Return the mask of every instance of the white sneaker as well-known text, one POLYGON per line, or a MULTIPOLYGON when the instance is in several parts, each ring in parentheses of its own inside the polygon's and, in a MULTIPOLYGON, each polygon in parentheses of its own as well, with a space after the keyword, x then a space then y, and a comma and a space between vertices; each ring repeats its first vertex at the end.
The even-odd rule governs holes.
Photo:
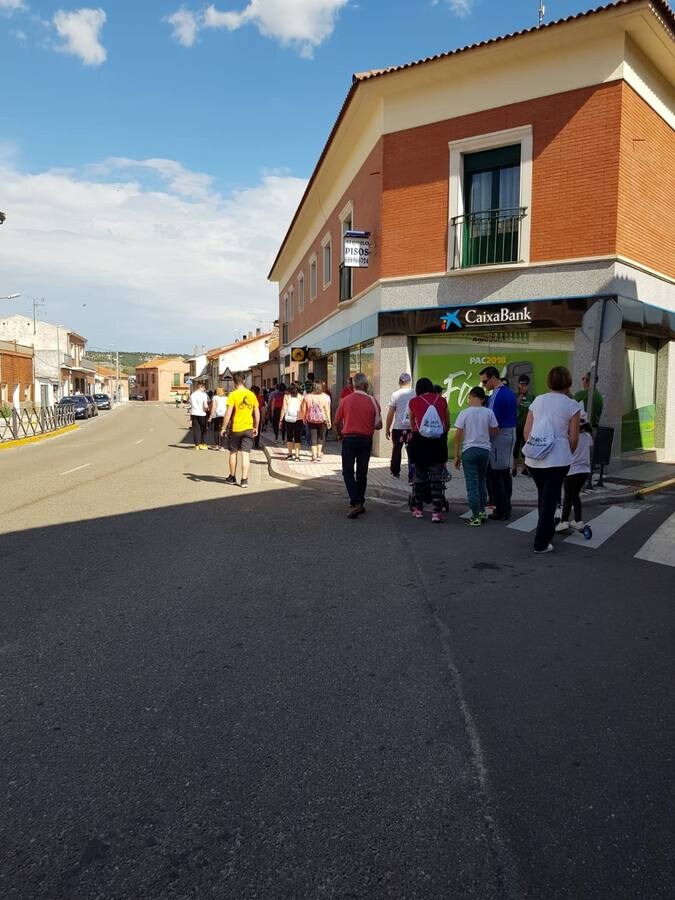
POLYGON ((582 521, 572 521, 570 524, 571 528, 572 528, 577 531, 581 531, 584 529, 585 525, 586 524, 582 521))
POLYGON ((541 550, 534 550, 535 555, 536 554, 545 554, 553 551, 554 549, 553 545, 549 544, 545 549, 541 550))
POLYGON ((555 533, 563 533, 569 531, 571 527, 569 522, 565 521, 561 521, 555 528, 555 533))

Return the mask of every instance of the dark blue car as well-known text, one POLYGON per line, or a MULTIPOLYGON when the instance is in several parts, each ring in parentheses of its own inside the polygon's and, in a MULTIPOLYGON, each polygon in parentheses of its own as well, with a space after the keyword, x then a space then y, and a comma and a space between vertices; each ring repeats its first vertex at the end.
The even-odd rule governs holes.
POLYGON ((85 396, 79 395, 77 396, 68 396, 64 397, 59 401, 58 405, 62 407, 66 407, 68 406, 74 409, 75 414, 75 418, 82 418, 86 419, 90 417, 91 413, 90 405, 85 396))

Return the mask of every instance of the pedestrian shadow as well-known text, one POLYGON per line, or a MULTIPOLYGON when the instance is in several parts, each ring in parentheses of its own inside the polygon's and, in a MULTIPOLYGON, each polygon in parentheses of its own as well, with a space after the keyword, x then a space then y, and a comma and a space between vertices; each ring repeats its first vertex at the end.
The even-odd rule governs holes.
POLYGON ((226 484, 226 475, 221 476, 205 475, 200 475, 193 473, 183 473, 188 480, 195 482, 209 482, 221 484, 226 484))

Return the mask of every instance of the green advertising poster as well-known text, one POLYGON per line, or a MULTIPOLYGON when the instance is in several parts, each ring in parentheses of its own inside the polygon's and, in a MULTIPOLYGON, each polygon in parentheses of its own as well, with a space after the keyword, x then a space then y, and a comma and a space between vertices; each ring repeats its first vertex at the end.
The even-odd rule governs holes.
POLYGON ((459 353, 457 347, 448 347, 448 352, 439 352, 438 347, 426 347, 422 345, 418 349, 416 360, 416 378, 427 377, 435 384, 440 384, 450 408, 451 421, 454 422, 459 412, 468 405, 468 395, 471 388, 480 385, 479 372, 490 364, 498 369, 501 377, 508 379, 510 387, 516 392, 519 377, 526 374, 530 379, 530 393, 535 396, 548 390, 546 382, 548 373, 552 367, 561 365, 569 367, 571 353, 559 349, 545 350, 530 350, 527 345, 485 352, 480 348, 470 346, 459 353))

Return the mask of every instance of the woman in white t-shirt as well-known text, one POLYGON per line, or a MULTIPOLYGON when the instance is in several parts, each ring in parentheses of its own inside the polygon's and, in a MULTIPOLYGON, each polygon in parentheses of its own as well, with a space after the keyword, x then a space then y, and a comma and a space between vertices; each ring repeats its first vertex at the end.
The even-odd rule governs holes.
POLYGON ((471 510, 471 519, 467 522, 471 526, 479 526, 487 521, 487 490, 486 481, 491 445, 491 439, 499 430, 498 422, 493 411, 483 405, 486 397, 483 387, 473 387, 469 393, 469 407, 460 412, 455 422, 455 469, 463 465, 468 504, 471 510))
POLYGON ((227 404, 227 398, 224 388, 218 387, 215 394, 212 399, 211 410, 209 416, 209 422, 213 424, 214 440, 214 450, 223 451, 221 431, 227 404))
POLYGON ((549 392, 535 398, 529 409, 524 429, 525 444, 523 450, 527 466, 537 487, 538 495, 539 516, 534 542, 534 553, 547 553, 554 549, 551 540, 555 531, 555 514, 561 495, 562 487, 578 443, 580 423, 580 408, 578 402, 567 396, 573 382, 568 368, 560 366, 550 370, 547 380, 549 392), (528 455, 528 442, 531 435, 544 450, 539 450, 536 458, 528 455))
POLYGON ((299 394, 297 387, 294 383, 284 397, 280 420, 280 424, 285 424, 287 447, 287 460, 292 461, 300 461, 300 445, 302 437, 303 421, 301 410, 303 398, 299 394))

